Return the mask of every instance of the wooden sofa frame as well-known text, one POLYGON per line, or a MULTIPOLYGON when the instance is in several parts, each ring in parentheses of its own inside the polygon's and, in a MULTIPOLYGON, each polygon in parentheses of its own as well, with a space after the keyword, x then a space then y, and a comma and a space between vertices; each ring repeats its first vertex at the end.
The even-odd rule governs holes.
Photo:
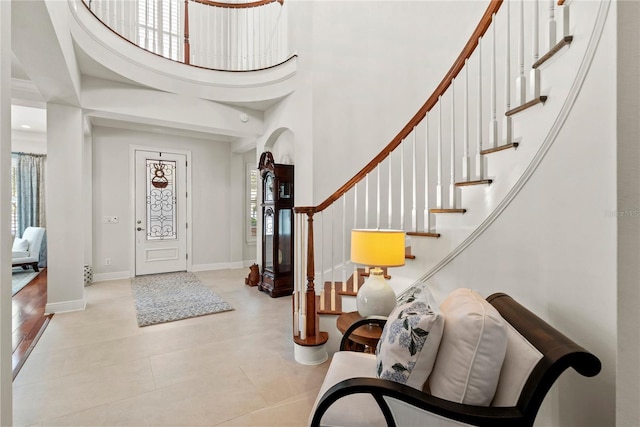
MULTIPOLYGON (((322 416, 333 403, 344 396, 362 393, 372 395, 383 414, 388 426, 395 427, 396 423, 389 407, 384 398, 393 398, 424 410, 458 422, 481 426, 532 426, 544 398, 555 381, 569 366, 585 377, 597 376, 601 369, 601 362, 597 357, 578 345, 504 293, 497 293, 488 297, 487 301, 495 307, 505 320, 543 355, 527 378, 516 405, 512 407, 483 407, 467 405, 444 400, 400 383, 376 378, 353 378, 342 381, 333 386, 321 397, 311 421, 311 426, 316 427, 321 425, 322 416)), ((360 326, 373 322, 383 326, 386 321, 363 319, 352 325, 346 330, 341 343, 341 350, 345 349, 349 335, 360 326)))

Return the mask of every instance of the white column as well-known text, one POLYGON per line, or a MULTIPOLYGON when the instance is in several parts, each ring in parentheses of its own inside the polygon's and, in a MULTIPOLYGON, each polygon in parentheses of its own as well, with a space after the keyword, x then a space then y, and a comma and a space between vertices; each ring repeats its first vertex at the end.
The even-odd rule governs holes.
POLYGON ((437 174, 436 197, 436 208, 440 210, 443 206, 442 201, 442 98, 443 97, 439 96, 438 103, 438 119, 437 142, 437 174))
POLYGON ((449 204, 451 209, 456 209, 456 198, 455 175, 455 162, 456 164, 455 155, 455 79, 452 79, 450 89, 451 87, 451 136, 450 159, 450 175, 449 198, 449 204))
POLYGON ((11 211, 10 207, 11 193, 11 100, 11 1, 0 1, 0 240, 1 244, 0 249, 0 425, 6 426, 13 425, 12 372, 12 312, 11 289, 11 270, 10 265, 12 240, 10 231, 11 211))
POLYGON ((463 132, 463 147, 462 170, 462 175, 463 181, 470 181, 470 166, 469 143, 469 98, 468 59, 465 59, 465 84, 464 91, 463 132))
POLYGON ((425 165, 424 198, 424 231, 428 233, 431 229, 430 213, 429 208, 429 196, 430 192, 429 179, 429 173, 430 169, 429 160, 429 115, 427 114, 424 119, 425 127, 425 165))
POLYGON ((83 147, 84 141, 82 112, 80 108, 51 103, 47 104, 47 162, 46 175, 47 189, 46 193, 48 282, 46 311, 51 313, 84 309, 85 303, 83 274, 84 248, 83 229, 77 225, 83 223, 83 205, 90 202, 83 199, 83 147))
POLYGON ((555 18, 555 8, 556 0, 549 0, 549 15, 548 38, 548 50, 551 50, 555 46, 557 37, 557 24, 555 18))
POLYGON ((412 133, 412 220, 411 227, 412 231, 416 232, 418 231, 417 226, 417 166, 416 143, 416 129, 414 126, 412 133))

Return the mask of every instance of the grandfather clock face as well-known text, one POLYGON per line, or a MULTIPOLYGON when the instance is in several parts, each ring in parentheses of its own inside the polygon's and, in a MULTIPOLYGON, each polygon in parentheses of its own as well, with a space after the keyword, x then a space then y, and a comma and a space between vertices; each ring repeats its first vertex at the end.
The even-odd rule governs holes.
POLYGON ((272 173, 268 173, 265 178, 265 186, 264 188, 265 192, 264 197, 264 201, 267 202, 274 201, 274 195, 275 177, 272 173))

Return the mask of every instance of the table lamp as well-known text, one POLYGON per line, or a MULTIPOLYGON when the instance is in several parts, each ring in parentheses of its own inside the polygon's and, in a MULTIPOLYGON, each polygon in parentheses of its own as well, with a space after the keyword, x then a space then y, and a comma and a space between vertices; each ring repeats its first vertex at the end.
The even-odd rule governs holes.
POLYGON ((353 229, 351 235, 351 259, 353 263, 371 267, 369 276, 358 291, 356 299, 358 313, 364 318, 387 318, 396 305, 396 295, 384 278, 384 272, 381 267, 396 267, 405 265, 405 231, 373 229, 353 229))

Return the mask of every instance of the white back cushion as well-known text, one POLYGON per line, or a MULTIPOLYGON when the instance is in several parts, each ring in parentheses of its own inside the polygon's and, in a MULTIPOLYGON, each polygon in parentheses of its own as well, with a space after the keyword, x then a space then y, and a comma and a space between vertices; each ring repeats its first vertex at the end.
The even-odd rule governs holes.
POLYGON ((26 239, 24 239, 16 237, 13 242, 12 251, 17 252, 28 252, 29 248, 29 241, 26 239))
POLYGON ((473 290, 461 288, 454 291, 443 301, 440 307, 445 318, 444 331, 434 368, 429 379, 430 392, 435 396, 459 403, 484 406, 489 406, 494 397, 507 347, 507 323, 494 308, 483 297, 473 290))

